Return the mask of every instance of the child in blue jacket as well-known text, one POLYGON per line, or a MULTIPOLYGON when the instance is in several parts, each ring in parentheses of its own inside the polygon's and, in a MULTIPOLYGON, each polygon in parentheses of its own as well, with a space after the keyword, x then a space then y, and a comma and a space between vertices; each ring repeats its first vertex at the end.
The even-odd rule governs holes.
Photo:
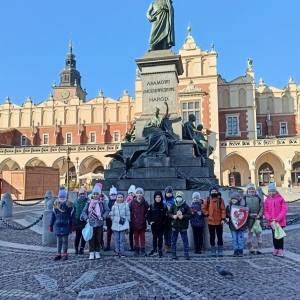
POLYGON ((68 252, 67 254, 68 246, 68 237, 70 233, 76 231, 75 220, 75 216, 73 204, 72 202, 67 200, 67 194, 65 188, 60 188, 58 195, 58 199, 54 202, 52 214, 49 226, 52 233, 54 228, 55 235, 57 236, 57 252, 54 260, 61 260, 61 252, 63 249, 63 259, 66 260, 68 259, 68 252))

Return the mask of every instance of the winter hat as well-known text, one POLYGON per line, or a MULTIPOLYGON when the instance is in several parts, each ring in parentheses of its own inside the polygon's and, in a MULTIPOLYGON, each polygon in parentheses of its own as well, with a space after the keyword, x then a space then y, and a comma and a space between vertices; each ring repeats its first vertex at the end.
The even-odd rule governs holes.
POLYGON ((144 190, 142 188, 138 187, 137 189, 136 187, 135 194, 138 192, 141 192, 144 196, 144 190))
POLYGON ((117 194, 117 190, 113 185, 110 189, 109 195, 116 194, 117 194))
POLYGON ((234 192, 230 195, 230 199, 235 199, 240 200, 241 198, 240 194, 238 192, 234 192))
POLYGON ((125 197, 125 196, 124 192, 120 191, 117 191, 116 194, 118 195, 122 195, 123 197, 124 199, 125 197))
POLYGON ((268 191, 272 190, 276 191, 276 187, 274 183, 270 183, 268 187, 268 191))
POLYGON ((100 187, 101 192, 102 190, 102 184, 101 183, 97 183, 94 185, 100 187))
POLYGON ((169 193, 173 194, 173 188, 171 186, 167 186, 165 189, 165 194, 169 193))
POLYGON ((59 190, 58 194, 58 198, 67 198, 67 195, 66 191, 64 187, 61 187, 59 190))
POLYGON ((155 201, 155 198, 158 194, 161 198, 162 200, 163 198, 163 196, 161 191, 155 191, 153 198, 155 201))
POLYGON ((93 189, 92 194, 94 193, 98 193, 101 194, 101 191, 100 187, 96 184, 93 189))
POLYGON ((133 185, 132 184, 128 190, 128 194, 131 193, 135 194, 136 189, 137 188, 133 185))
POLYGON ((209 187, 209 192, 210 194, 212 190, 216 190, 218 193, 219 190, 217 186, 215 185, 213 185, 209 187))
POLYGON ((195 192, 192 194, 192 198, 195 198, 200 199, 200 193, 199 192, 195 192))
POLYGON ((86 194, 86 189, 82 188, 79 190, 79 195, 82 194, 86 194))
POLYGON ((254 188, 255 190, 255 185, 251 183, 250 183, 248 184, 247 184, 246 188, 247 190, 251 188, 254 188))
POLYGON ((184 193, 181 191, 177 191, 176 194, 176 198, 179 197, 183 199, 184 199, 184 193))

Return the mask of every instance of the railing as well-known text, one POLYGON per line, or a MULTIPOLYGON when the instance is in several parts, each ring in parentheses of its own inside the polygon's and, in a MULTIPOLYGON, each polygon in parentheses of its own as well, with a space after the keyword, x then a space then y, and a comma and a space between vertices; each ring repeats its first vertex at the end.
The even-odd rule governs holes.
POLYGON ((275 139, 271 139, 251 140, 232 140, 220 141, 220 147, 256 147, 275 146, 279 146, 300 145, 300 138, 277 138, 275 139))
POLYGON ((41 146, 29 147, 31 146, 25 147, 4 148, 0 148, 0 155, 6 155, 23 154, 27 154, 54 153, 65 153, 67 152, 67 148, 70 146, 71 150, 71 152, 113 152, 117 151, 118 147, 118 144, 93 144, 89 145, 71 145, 51 146, 41 146))

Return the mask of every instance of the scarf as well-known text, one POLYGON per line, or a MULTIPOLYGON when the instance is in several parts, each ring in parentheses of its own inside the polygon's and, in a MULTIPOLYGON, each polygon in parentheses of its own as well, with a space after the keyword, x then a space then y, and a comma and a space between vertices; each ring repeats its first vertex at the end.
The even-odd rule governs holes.
POLYGON ((92 218, 96 220, 102 220, 102 216, 100 207, 100 204, 104 202, 99 199, 92 199, 90 203, 89 208, 88 210, 92 218))

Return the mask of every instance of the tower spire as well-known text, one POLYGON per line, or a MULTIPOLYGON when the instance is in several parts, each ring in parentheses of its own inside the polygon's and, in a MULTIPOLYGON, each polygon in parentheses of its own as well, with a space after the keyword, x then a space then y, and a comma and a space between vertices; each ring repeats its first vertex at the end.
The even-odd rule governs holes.
POLYGON ((70 54, 72 54, 73 46, 72 40, 71 38, 69 46, 70 50, 70 54))

